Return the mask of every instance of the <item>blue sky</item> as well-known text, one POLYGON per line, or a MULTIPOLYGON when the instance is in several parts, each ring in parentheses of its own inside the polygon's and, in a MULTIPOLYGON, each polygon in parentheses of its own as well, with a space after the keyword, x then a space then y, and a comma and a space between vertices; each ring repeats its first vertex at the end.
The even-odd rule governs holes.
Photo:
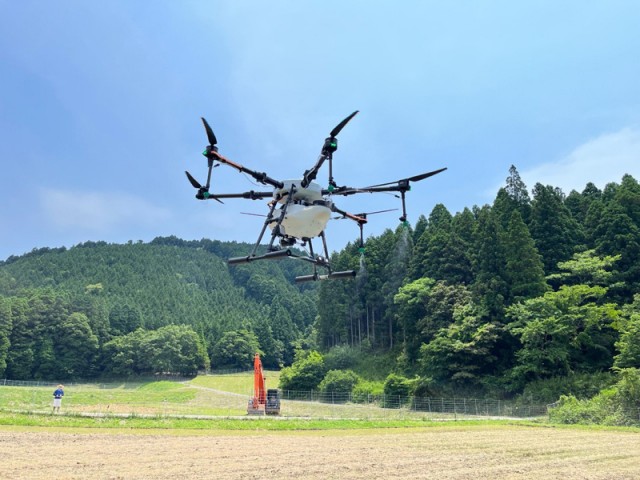
MULTIPOLYGON (((256 240, 262 220, 238 212, 265 213, 265 201, 198 202, 183 173, 186 169, 204 182, 207 161, 200 154, 207 141, 199 117, 206 117, 216 133, 221 153, 237 162, 281 179, 298 177, 315 163, 326 134, 354 109, 361 112, 339 135, 339 149, 334 158, 334 175, 339 185, 362 186, 398 179, 447 166, 448 171, 417 184, 407 196, 410 221, 442 202, 451 212, 491 202, 514 163, 530 189, 537 181, 559 187, 567 193, 592 181, 601 187, 629 173, 640 179, 639 1, 486 1, 482 2, 380 1, 173 1, 111 0, 107 2, 0 0, 0 260, 41 247, 71 246, 89 240, 121 243, 174 234, 184 239, 256 240)), ((355 213, 401 206, 391 195, 365 195, 336 200, 339 206, 355 213)), ((257 189, 246 177, 228 167, 214 170, 213 189, 222 193, 257 189)), ((334 221, 326 230, 331 251, 358 237, 352 222, 334 221)), ((371 218, 366 233, 377 234, 398 224, 396 212, 371 218)), ((326 183, 326 169, 317 178, 326 183)))

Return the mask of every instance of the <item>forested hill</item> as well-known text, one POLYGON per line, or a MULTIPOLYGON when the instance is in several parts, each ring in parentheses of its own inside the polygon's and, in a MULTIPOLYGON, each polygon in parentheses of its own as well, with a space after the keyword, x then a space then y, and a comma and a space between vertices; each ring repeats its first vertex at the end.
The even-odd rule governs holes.
POLYGON ((46 373, 55 373, 60 370, 48 365, 49 372, 40 372, 39 359, 44 355, 60 356, 55 339, 68 316, 75 313, 83 314, 89 327, 85 334, 96 336, 97 348, 89 366, 94 373, 108 366, 99 361, 102 346, 141 327, 149 331, 172 325, 187 325, 197 334, 202 345, 213 355, 213 349, 225 332, 243 331, 253 351, 256 338, 261 346, 271 346, 267 359, 274 366, 283 361, 291 362, 294 342, 311 326, 316 314, 315 286, 307 284, 300 287, 293 282, 293 276, 308 272, 297 262, 257 262, 251 265, 227 268, 226 258, 246 254, 251 245, 213 241, 186 241, 170 237, 156 239, 149 243, 108 244, 103 242, 89 242, 67 249, 40 249, 19 257, 11 257, 0 264, 0 308, 4 300, 5 317, 12 317, 2 333, 2 307, 0 311, 0 373, 7 367, 9 376, 20 377, 42 376, 46 373), (51 332, 52 344, 42 334, 51 332))

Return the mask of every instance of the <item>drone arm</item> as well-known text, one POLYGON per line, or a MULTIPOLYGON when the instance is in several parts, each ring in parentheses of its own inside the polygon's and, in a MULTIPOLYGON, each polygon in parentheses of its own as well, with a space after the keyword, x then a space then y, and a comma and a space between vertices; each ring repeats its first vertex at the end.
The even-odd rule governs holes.
POLYGON ((329 135, 325 140, 321 153, 316 163, 313 168, 305 172, 301 184, 302 188, 306 188, 316 177, 318 172, 325 161, 329 160, 329 184, 332 188, 336 186, 333 178, 332 165, 332 155, 337 149, 337 136, 346 125, 359 111, 355 111, 340 122, 337 126, 333 128, 329 135))
POLYGON ((331 160, 331 154, 324 153, 324 148, 316 163, 312 169, 305 171, 301 184, 302 188, 306 188, 316 177, 318 172, 324 163, 327 159, 331 160))
POLYGON ((350 213, 340 209, 333 205, 332 207, 332 211, 341 215, 345 218, 351 219, 359 224, 363 224, 367 223, 367 220, 365 216, 361 216, 350 214, 350 213))
POLYGON ((247 168, 240 164, 234 162, 221 155, 217 151, 211 150, 208 154, 208 158, 211 158, 224 164, 228 165, 242 173, 246 173, 251 176, 256 180, 261 183, 270 185, 276 188, 283 188, 283 183, 274 179, 273 179, 263 172, 258 172, 247 168))
POLYGON ((362 193, 376 193, 391 192, 402 191, 402 187, 396 185, 392 186, 368 187, 359 188, 349 187, 341 187, 337 188, 332 191, 328 189, 323 189, 322 192, 323 195, 338 195, 347 196, 362 193))
POLYGON ((196 194, 196 198, 203 200, 213 199, 214 200, 220 201, 219 199, 237 198, 241 198, 253 200, 257 200, 272 197, 274 193, 270 192, 258 192, 251 190, 251 191, 240 193, 218 194, 211 194, 205 195, 201 193, 196 194))

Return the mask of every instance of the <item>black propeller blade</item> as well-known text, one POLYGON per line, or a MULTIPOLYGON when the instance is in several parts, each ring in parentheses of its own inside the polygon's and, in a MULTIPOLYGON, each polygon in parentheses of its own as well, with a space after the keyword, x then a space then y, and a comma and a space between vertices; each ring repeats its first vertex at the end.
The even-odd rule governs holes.
POLYGON ((214 147, 217 143, 217 140, 215 135, 213 131, 208 123, 204 117, 201 117, 201 119, 205 128, 206 132, 209 142, 210 146, 214 147))
POLYGON ((194 188, 198 189, 198 193, 196 195, 197 198, 204 199, 212 198, 222 204, 225 204, 220 199, 213 195, 210 195, 207 187, 203 187, 187 170, 185 172, 189 181, 194 188))
POLYGON ((301 185, 305 189, 316 177, 318 172, 327 159, 329 163, 329 184, 332 189, 337 186, 333 178, 332 163, 332 155, 338 148, 337 138, 336 137, 347 124, 359 111, 357 110, 348 116, 332 129, 329 136, 325 140, 321 152, 321 154, 316 163, 310 170, 305 171, 301 185))
POLYGON ((339 123, 330 133, 330 137, 336 137, 339 133, 354 116, 359 113, 358 109, 351 114, 339 123))
POLYGON ((421 174, 401 180, 389 182, 384 183, 370 186, 365 188, 372 188, 386 186, 396 184, 411 182, 416 182, 430 177, 440 173, 448 169, 446 167, 437 170, 421 174))
MULTIPOLYGON (((372 215, 377 214, 389 212, 399 210, 396 208, 394 209, 388 209, 377 211, 360 213, 354 214, 355 217, 359 217, 365 219, 366 219, 368 215, 372 215)), ((334 216, 336 217, 332 217, 332 219, 346 219, 349 217, 343 216, 334 216)))
POLYGON ((239 212, 244 215, 255 216, 267 218, 268 216, 263 214, 259 214, 247 212, 239 212))
POLYGON ((186 174, 189 181, 193 187, 197 189, 201 189, 202 187, 202 185, 187 171, 185 171, 186 174))
POLYGON ((399 210, 396 208, 394 209, 388 209, 370 212, 362 213, 355 214, 356 216, 365 218, 369 215, 370 215, 389 212, 399 210))

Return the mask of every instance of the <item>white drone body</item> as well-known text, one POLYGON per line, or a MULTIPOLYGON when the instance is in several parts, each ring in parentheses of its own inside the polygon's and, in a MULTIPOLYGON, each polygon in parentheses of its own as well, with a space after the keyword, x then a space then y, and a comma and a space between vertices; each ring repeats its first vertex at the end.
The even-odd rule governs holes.
MULTIPOLYGON (((274 190, 274 200, 282 205, 281 210, 287 203, 288 192, 293 189, 293 199, 288 205, 284 213, 284 217, 279 226, 279 233, 290 238, 309 239, 319 236, 324 231, 332 213, 332 202, 324 198, 322 194, 322 187, 313 181, 305 188, 300 188, 301 179, 284 180, 282 188, 274 190)), ((268 225, 273 230, 277 225, 275 220, 268 225)))

